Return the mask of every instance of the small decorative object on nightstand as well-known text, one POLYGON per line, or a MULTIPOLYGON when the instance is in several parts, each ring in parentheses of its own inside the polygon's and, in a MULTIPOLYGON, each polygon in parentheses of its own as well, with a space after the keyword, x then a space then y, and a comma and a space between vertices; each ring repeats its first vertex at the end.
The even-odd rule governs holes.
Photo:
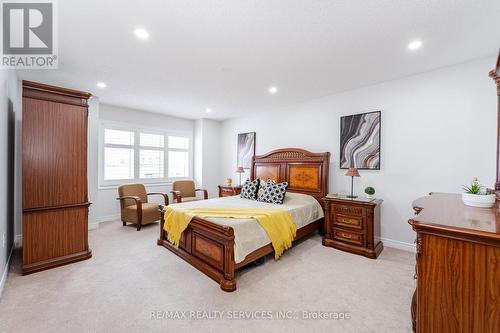
POLYGON ((239 195, 241 192, 241 186, 232 186, 218 185, 219 191, 219 197, 223 197, 239 195))
POLYGON ((375 194, 375 189, 373 187, 369 186, 365 188, 365 194, 367 194, 366 197, 368 199, 373 199, 373 195, 375 194))
POLYGON ((335 198, 326 196, 328 197, 323 198, 325 205, 325 232, 323 236, 323 245, 365 256, 369 258, 376 259, 383 249, 383 245, 380 239, 380 207, 383 200, 375 199, 353 199, 345 197, 339 197, 335 198))

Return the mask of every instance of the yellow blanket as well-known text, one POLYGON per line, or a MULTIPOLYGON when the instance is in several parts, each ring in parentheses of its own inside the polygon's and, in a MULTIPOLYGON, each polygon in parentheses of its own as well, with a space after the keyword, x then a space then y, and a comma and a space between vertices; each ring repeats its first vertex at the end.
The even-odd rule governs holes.
POLYGON ((166 206, 164 229, 168 234, 168 240, 177 247, 178 247, 181 234, 187 227, 194 216, 205 218, 237 218, 244 219, 253 218, 263 227, 270 239, 275 252, 276 261, 282 254, 286 250, 292 246, 292 242, 296 235, 297 228, 290 213, 284 210, 272 209, 252 209, 208 208, 182 207, 176 207, 166 206))

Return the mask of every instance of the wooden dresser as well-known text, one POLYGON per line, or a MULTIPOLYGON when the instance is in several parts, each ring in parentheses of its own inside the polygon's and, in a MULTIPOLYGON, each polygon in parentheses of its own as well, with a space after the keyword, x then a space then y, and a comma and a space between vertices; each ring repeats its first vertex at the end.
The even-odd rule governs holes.
POLYGON ((416 269, 417 287, 413 298, 412 315, 414 330, 421 333, 436 332, 500 332, 500 212, 498 208, 477 208, 465 206, 462 202, 459 194, 435 193, 417 200, 412 204, 417 216, 408 221, 417 233, 416 246, 416 269))
POLYGON ((383 249, 383 245, 380 239, 380 206, 383 200, 374 199, 374 200, 338 198, 334 198, 324 197, 325 220, 325 229, 323 237, 323 245, 357 254, 363 255, 369 258, 376 259, 383 249))
POLYGON ((219 193, 219 197, 224 197, 229 196, 240 195, 242 186, 230 186, 218 185, 219 193))
POLYGON ((89 204, 87 190, 87 104, 90 94, 23 80, 22 131, 22 164, 23 184, 22 188, 23 216, 23 275, 41 270, 89 258, 91 254, 88 244, 88 210, 89 204))

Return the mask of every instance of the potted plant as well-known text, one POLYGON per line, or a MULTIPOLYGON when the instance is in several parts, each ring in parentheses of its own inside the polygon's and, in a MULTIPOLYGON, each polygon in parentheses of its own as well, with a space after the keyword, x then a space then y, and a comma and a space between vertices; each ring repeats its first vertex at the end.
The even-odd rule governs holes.
POLYGON ((484 186, 480 184, 477 178, 474 178, 472 181, 470 186, 462 186, 464 193, 462 193, 462 199, 464 204, 470 206, 487 208, 492 207, 495 203, 496 198, 495 194, 491 194, 484 190, 484 186))
POLYGON ((372 199, 374 194, 375 194, 375 189, 373 187, 369 186, 364 189, 366 190, 364 190, 367 195, 366 198, 371 199, 372 199))

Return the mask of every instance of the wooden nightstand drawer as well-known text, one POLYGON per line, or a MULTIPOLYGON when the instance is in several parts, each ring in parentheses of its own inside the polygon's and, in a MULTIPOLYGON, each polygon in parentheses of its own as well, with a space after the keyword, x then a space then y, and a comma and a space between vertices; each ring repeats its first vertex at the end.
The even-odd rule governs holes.
POLYGON ((241 187, 239 186, 231 187, 227 186, 219 185, 219 197, 223 197, 239 195, 241 192, 241 187))
POLYGON ((361 217, 349 216, 341 214, 335 214, 334 216, 334 220, 333 224, 338 226, 350 228, 361 229, 363 228, 363 220, 361 217))
POLYGON ((364 208, 360 207, 344 205, 335 205, 333 208, 334 212, 346 215, 363 216, 364 208))
POLYGON ((364 243, 363 238, 363 234, 353 232, 349 231, 339 230, 341 229, 335 229, 334 232, 334 239, 336 239, 343 242, 347 242, 359 245, 363 245, 364 243))
POLYGON ((233 189, 227 188, 222 188, 221 191, 222 195, 233 195, 234 192, 233 189))

